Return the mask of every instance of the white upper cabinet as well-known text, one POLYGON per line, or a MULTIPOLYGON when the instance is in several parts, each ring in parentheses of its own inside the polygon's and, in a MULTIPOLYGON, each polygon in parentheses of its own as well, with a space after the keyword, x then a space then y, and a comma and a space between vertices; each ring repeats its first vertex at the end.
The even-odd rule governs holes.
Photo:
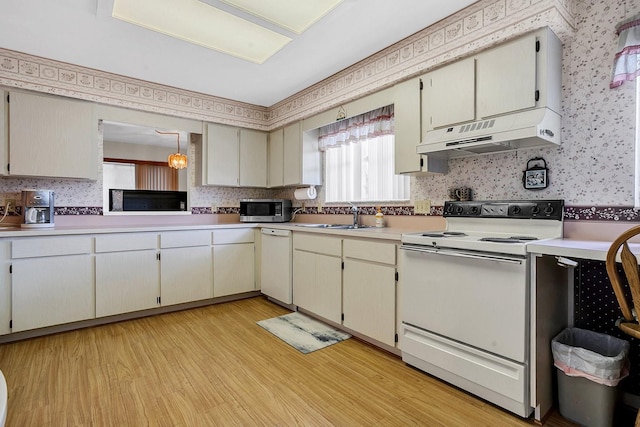
POLYGON ((260 187, 266 187, 267 179, 267 134, 263 132, 218 124, 208 123, 206 127, 207 135, 203 142, 202 159, 202 185, 260 187))
POLYGON ((206 140, 203 142, 205 150, 203 150, 203 169, 206 173, 203 175, 204 185, 239 186, 239 143, 238 128, 216 124, 207 124, 207 131, 206 140))
POLYGON ((267 183, 268 187, 278 187, 283 186, 284 180, 284 134, 283 129, 280 129, 273 131, 269 134, 268 151, 268 178, 267 183))
POLYGON ((8 142, 8 162, 3 162, 2 169, 4 174, 19 176, 83 179, 96 180, 98 175, 98 120, 92 103, 51 96, 12 91, 9 95, 8 114, 9 121, 8 142))
POLYGON ((245 187, 267 187, 267 133, 248 129, 240 129, 239 134, 239 158, 240 162, 239 173, 239 185, 245 187))
POLYGON ((473 120, 475 113, 475 58, 470 58, 454 63, 428 73, 422 77, 424 87, 422 92, 423 124, 426 128, 432 129, 451 124, 473 120))
POLYGON ((296 122, 285 127, 283 131, 284 144, 283 157, 283 185, 318 184, 322 183, 317 181, 311 182, 305 182, 305 167, 302 154, 303 143, 300 122, 296 122))
POLYGON ((544 28, 481 52, 469 58, 463 59, 423 75, 424 89, 422 93, 422 136, 427 131, 463 123, 495 117, 510 113, 536 108, 547 107, 559 113, 560 73, 558 63, 561 53, 561 44, 548 28, 544 28))
POLYGON ((317 132, 308 134, 302 132, 301 122, 297 121, 283 128, 271 132, 269 144, 269 176, 268 187, 274 187, 304 185, 322 185, 321 170, 321 156, 317 144, 317 132))
POLYGON ((420 78, 414 78, 398 84, 394 86, 394 111, 395 133, 395 174, 425 175, 435 173, 446 173, 448 169, 448 163, 446 159, 423 156, 416 153, 416 147, 421 141, 421 88, 423 84, 420 78))
POLYGON ((536 106, 536 38, 534 33, 481 53, 476 58, 477 109, 477 118, 482 119, 510 112, 532 108, 536 106))

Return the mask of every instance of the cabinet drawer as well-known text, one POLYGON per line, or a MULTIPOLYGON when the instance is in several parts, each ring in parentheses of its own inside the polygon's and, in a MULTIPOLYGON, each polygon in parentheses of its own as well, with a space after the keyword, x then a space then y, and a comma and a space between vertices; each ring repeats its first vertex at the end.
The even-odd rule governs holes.
POLYGON ((30 238, 19 239, 12 241, 12 259, 23 258, 84 254, 91 253, 92 247, 92 238, 88 236, 66 236, 62 237, 30 238))
POLYGON ((294 231, 293 240, 293 246, 295 250, 301 250, 310 252, 335 256, 342 256, 342 240, 339 238, 296 233, 294 231))
POLYGON ((345 257, 386 264, 395 265, 396 263, 396 244, 375 242, 359 240, 351 240, 345 239, 343 245, 343 252, 345 257))
POLYGON ((123 234, 106 235, 96 236, 96 253, 110 252, 125 251, 142 250, 157 249, 158 241, 158 235, 155 233, 121 233, 123 234))
POLYGON ((234 229, 214 230, 212 234, 213 234, 213 244, 216 245, 223 244, 246 243, 254 243, 255 239, 255 228, 247 228, 245 229, 234 229))
POLYGON ((194 230, 192 231, 179 231, 162 233, 160 237, 161 248, 174 248, 183 247, 206 246, 211 245, 210 230, 194 230))

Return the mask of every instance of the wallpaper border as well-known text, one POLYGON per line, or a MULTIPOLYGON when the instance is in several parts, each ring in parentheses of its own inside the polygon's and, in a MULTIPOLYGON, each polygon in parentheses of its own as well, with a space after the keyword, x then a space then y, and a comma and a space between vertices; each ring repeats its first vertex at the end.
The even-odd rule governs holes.
MULTIPOLYGON (((640 209, 636 209, 630 206, 564 206, 564 221, 601 221, 624 222, 640 222, 640 209)), ((55 207, 55 215, 103 215, 103 207, 55 207)), ((317 207, 307 207, 304 213, 309 214, 334 215, 339 214, 343 215, 352 213, 349 206, 325 206, 320 212, 317 207)), ((390 216, 425 216, 428 214, 415 214, 413 206, 380 206, 383 214, 390 216)), ((219 207, 215 214, 239 214, 239 207, 219 207)), ((211 207, 192 207, 191 212, 198 215, 213 214, 211 207)), ((361 206, 360 213, 364 215, 375 215, 377 208, 373 206, 361 206)), ((431 206, 430 216, 441 216, 443 212, 443 206, 431 206)), ((8 214, 8 216, 21 216, 21 207, 16 207, 16 212, 8 214)), ((4 215, 4 208, 0 207, 0 215, 4 215)))

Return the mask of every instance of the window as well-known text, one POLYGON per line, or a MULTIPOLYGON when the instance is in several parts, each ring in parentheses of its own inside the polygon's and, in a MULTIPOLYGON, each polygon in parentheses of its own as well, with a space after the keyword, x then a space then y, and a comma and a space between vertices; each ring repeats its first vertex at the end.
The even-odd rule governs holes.
POLYGON ((320 149, 325 152, 325 202, 357 202, 404 201, 409 200, 409 177, 394 174, 395 161, 393 123, 393 104, 349 119, 346 119, 321 128, 319 134, 320 149))

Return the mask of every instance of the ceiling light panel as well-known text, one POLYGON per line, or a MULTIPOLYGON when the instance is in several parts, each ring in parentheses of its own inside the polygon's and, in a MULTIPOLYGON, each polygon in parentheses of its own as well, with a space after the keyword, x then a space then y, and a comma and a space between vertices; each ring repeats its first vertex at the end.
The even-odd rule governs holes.
POLYGON ((223 2, 296 33, 300 34, 341 3, 344 0, 232 0, 221 0, 223 2))
POLYGON ((151 30, 260 64, 284 47, 292 39, 196 0, 114 0, 113 17, 151 30))

